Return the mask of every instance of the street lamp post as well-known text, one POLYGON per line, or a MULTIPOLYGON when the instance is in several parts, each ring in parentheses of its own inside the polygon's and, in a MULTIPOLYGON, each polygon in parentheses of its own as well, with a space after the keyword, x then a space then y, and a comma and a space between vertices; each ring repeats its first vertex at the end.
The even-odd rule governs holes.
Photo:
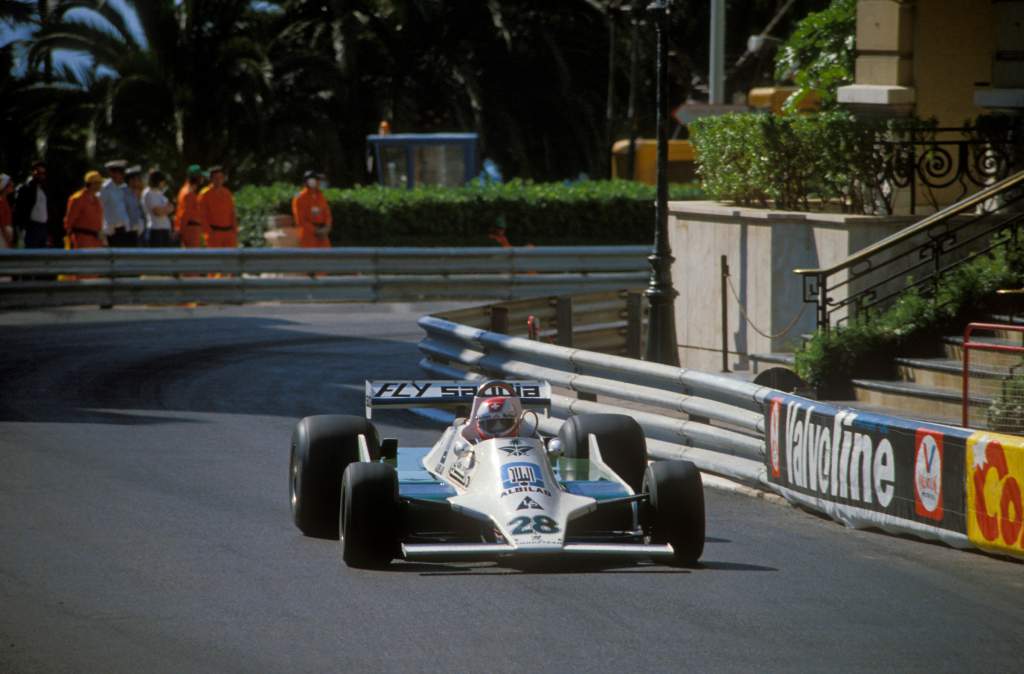
POLYGON ((645 360, 675 366, 679 366, 674 315, 674 300, 678 293, 672 288, 671 267, 674 260, 668 238, 668 182, 667 171, 668 149, 667 129, 668 125, 668 82, 667 41, 669 0, 655 0, 647 7, 655 16, 657 39, 657 84, 656 93, 657 115, 657 176, 656 223, 653 253, 648 259, 652 269, 648 288, 644 291, 650 305, 650 310, 645 360))

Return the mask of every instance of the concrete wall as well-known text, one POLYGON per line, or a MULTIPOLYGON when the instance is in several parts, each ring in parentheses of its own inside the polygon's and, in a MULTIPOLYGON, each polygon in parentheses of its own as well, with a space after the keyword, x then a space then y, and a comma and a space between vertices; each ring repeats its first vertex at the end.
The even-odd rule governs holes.
POLYGON ((959 126, 987 111, 974 104, 975 83, 990 81, 995 47, 995 26, 991 2, 983 0, 917 0, 914 7, 913 76, 917 102, 916 113, 923 118, 937 117, 940 126, 959 126))
POLYGON ((673 282, 679 294, 675 307, 677 335, 681 365, 714 372, 721 369, 721 322, 720 255, 727 255, 732 283, 740 302, 729 293, 727 302, 729 366, 732 370, 749 369, 748 354, 788 351, 799 343, 800 335, 815 329, 814 305, 803 303, 802 278, 793 273, 793 268, 814 268, 834 264, 860 249, 911 224, 916 218, 774 211, 726 206, 713 202, 688 201, 670 204, 670 244, 674 254, 673 282), (741 316, 740 305, 759 330, 770 335, 783 331, 803 308, 802 316, 786 334, 772 339, 758 334, 741 316))

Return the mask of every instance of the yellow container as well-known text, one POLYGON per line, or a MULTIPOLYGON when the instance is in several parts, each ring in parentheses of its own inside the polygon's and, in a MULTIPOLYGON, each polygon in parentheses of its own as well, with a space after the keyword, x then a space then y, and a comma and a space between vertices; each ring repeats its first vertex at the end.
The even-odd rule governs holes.
MULTIPOLYGON (((656 184, 657 141, 653 139, 636 139, 636 155, 633 176, 628 175, 629 159, 629 139, 615 141, 612 150, 612 178, 630 179, 653 185, 656 184)), ((695 168, 695 149, 689 140, 670 140, 668 148, 668 178, 670 183, 686 183, 696 179, 695 168)))

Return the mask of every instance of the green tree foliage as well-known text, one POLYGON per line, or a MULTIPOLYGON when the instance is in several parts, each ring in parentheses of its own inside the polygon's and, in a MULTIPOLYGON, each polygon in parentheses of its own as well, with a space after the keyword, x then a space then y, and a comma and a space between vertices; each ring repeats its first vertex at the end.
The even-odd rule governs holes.
POLYGON ((771 115, 756 113, 733 114, 699 119, 690 125, 692 139, 697 151, 698 170, 705 190, 711 198, 736 202, 740 204, 789 210, 809 210, 837 205, 842 211, 860 213, 892 212, 892 191, 885 181, 886 148, 878 141, 904 139, 911 128, 920 137, 936 128, 935 121, 912 118, 888 120, 858 118, 846 111, 834 110, 819 113, 771 115))
POLYGON ((835 106, 837 88, 853 81, 855 53, 856 0, 832 0, 828 7, 821 11, 811 13, 798 23, 796 29, 776 55, 776 78, 783 81, 792 80, 799 88, 786 102, 787 110, 795 110, 798 103, 812 93, 817 93, 824 109, 835 106))
POLYGON ((270 90, 270 69, 264 52, 266 21, 243 0, 123 0, 141 24, 141 36, 132 31, 127 11, 103 0, 63 1, 56 11, 59 21, 50 22, 36 33, 28 50, 30 70, 60 49, 83 53, 91 59, 92 68, 83 76, 65 72, 44 91, 60 110, 44 130, 53 131, 76 125, 86 129, 86 157, 101 158, 116 154, 178 170, 191 161, 206 164, 222 161, 231 149, 249 144, 258 146, 262 135, 262 105, 270 90))
MULTIPOLYGON (((506 176, 545 180, 607 175, 611 139, 625 136, 634 121, 626 118, 632 71, 630 55, 636 53, 635 125, 641 135, 653 134, 653 25, 645 3, 610 0, 436 2, 409 0, 0 0, 0 21, 27 28, 29 35, 15 51, 29 55, 28 69, 15 65, 17 87, 33 89, 31 96, 5 97, 0 106, 20 108, 18 131, 39 141, 57 170, 74 164, 74 172, 116 155, 179 173, 186 164, 222 162, 230 167, 234 184, 295 179, 309 166, 325 170, 336 185, 367 183, 365 136, 387 118, 396 132, 477 131, 481 138, 481 155, 496 160, 506 176), (65 49, 87 57, 67 68, 56 57, 65 49)), ((674 0, 671 14, 670 101, 700 98, 707 65, 708 5, 704 0, 674 0)), ((737 58, 748 35, 760 32, 780 7, 776 0, 752 0, 728 15, 728 58, 737 58)), ((824 0, 796 0, 777 30, 824 0)), ((20 170, 31 156, 8 145, 0 156, 20 170)), ((731 85, 745 91, 752 79, 734 74, 731 85)))

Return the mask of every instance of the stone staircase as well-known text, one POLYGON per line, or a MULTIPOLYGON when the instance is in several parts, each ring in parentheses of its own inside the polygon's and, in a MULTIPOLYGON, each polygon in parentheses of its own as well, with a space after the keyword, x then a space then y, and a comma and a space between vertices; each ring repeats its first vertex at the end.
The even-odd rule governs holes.
MULTIPOLYGON (((963 335, 949 335, 941 338, 941 352, 933 357, 895 357, 897 379, 852 379, 853 400, 835 402, 866 410, 955 425, 960 425, 962 416, 963 376, 963 335)), ((971 349, 969 374, 969 426, 984 427, 986 420, 986 411, 999 392, 1003 381, 1014 372, 1024 373, 1024 352, 1010 353, 971 349)), ((1024 333, 1004 330, 972 335, 972 342, 1019 346, 1024 345, 1024 333)), ((793 355, 785 353, 751 355, 755 372, 771 367, 793 367, 793 355)), ((990 317, 989 322, 1024 326, 1024 319, 1002 315, 990 317)))

